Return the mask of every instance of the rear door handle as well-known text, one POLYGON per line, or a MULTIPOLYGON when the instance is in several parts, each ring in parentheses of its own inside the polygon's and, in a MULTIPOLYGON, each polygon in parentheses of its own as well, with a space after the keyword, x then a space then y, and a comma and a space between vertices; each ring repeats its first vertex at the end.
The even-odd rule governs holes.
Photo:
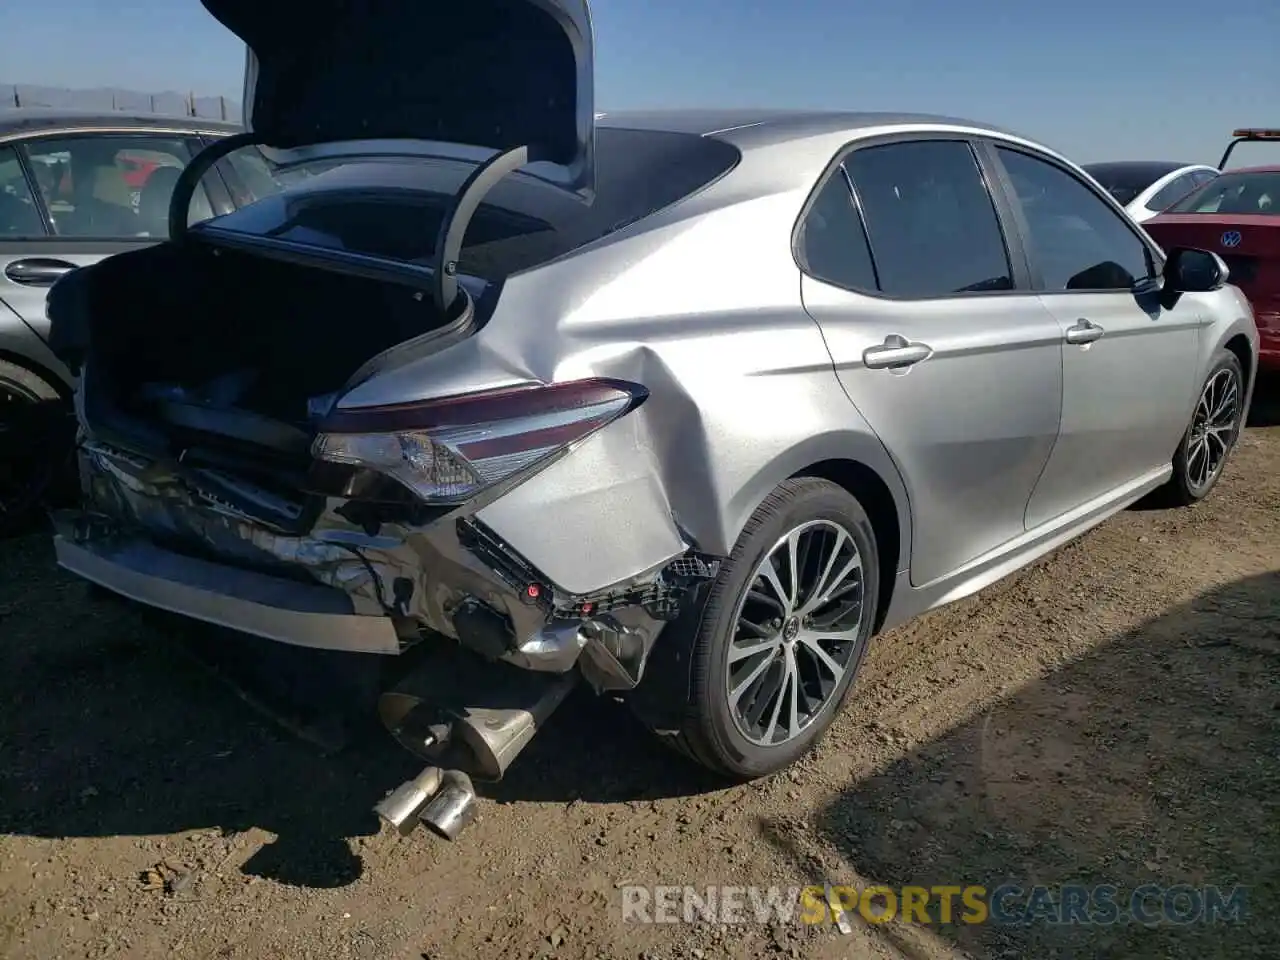
POLYGON ((1086 319, 1081 319, 1065 331, 1065 341, 1071 344, 1087 344, 1099 340, 1104 334, 1106 330, 1086 319))
POLYGON ((863 354, 864 365, 871 369, 902 368, 911 366, 929 357, 933 351, 927 344, 908 341, 905 337, 895 334, 888 335, 882 345, 867 348, 863 354))
POLYGON ((32 286, 50 286, 61 277, 75 268, 75 264, 55 259, 45 258, 28 258, 10 262, 4 269, 5 276, 14 283, 32 286))

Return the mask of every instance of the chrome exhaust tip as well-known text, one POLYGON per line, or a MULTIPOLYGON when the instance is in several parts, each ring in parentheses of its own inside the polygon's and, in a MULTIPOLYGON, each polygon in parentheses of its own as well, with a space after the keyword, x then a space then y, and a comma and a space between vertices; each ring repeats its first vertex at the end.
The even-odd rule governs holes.
POLYGON ((424 809, 440 790, 446 776, 438 767, 428 766, 414 778, 403 783, 374 806, 374 812, 385 822, 391 825, 403 837, 412 832, 424 809))
POLYGON ((441 773, 441 783, 437 791, 427 801, 418 818, 429 829, 438 836, 449 841, 454 841, 464 829, 475 820, 478 811, 477 798, 471 779, 466 773, 455 769, 441 773))

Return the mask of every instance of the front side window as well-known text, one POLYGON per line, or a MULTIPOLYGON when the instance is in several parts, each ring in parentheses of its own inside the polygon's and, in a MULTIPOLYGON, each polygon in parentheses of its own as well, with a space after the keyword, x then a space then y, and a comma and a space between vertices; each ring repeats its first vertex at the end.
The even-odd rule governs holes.
MULTIPOLYGON (((57 237, 97 239, 167 238, 168 204, 178 177, 192 155, 187 141, 179 137, 88 134, 64 138, 35 140, 25 148, 57 237)), ((198 187, 191 201, 190 222, 211 218, 213 211, 203 187, 198 187)))
POLYGON ((1042 287, 1044 291, 1129 290, 1139 280, 1152 275, 1154 267, 1150 252, 1124 218, 1079 180, 1052 163, 1010 148, 996 147, 1027 221, 1031 252, 1042 275, 1042 287))
POLYGON ((860 202, 881 291, 889 296, 909 298, 943 297, 962 293, 1012 290, 1012 272, 999 220, 973 151, 966 141, 909 141, 857 149, 844 162, 860 202))
POLYGON ((0 149, 0 241, 45 236, 45 230, 39 210, 16 151, 8 147, 0 149))

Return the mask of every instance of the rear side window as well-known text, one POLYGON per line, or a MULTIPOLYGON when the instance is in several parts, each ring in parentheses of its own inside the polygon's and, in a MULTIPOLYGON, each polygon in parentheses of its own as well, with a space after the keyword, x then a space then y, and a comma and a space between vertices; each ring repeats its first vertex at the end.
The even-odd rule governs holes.
POLYGON ((1151 210, 1163 211, 1175 202, 1189 194, 1197 185, 1192 174, 1185 174, 1176 178, 1160 190, 1150 199, 1146 205, 1151 210))
POLYGON ((1006 242, 990 195, 971 147, 964 141, 910 141, 854 150, 845 162, 863 213, 880 290, 886 295, 904 298, 930 298, 965 293, 1014 289, 1006 242))
POLYGON ((878 287, 868 241, 844 170, 839 166, 822 187, 805 217, 799 239, 798 252, 805 272, 816 278, 840 287, 857 290, 876 291, 878 287))

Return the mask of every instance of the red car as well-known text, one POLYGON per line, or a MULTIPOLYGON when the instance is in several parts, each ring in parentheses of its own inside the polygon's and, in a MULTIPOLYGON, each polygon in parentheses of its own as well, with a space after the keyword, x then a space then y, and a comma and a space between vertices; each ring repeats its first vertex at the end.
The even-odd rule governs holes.
POLYGON ((123 169, 122 177, 128 186, 135 190, 140 190, 146 183, 151 174, 159 165, 158 161, 129 155, 121 153, 117 158, 117 162, 123 169))
MULTIPOLYGON (((1227 263, 1230 271, 1229 282, 1243 290, 1253 308, 1260 337, 1259 367, 1280 372, 1280 165, 1229 169, 1142 225, 1162 247, 1187 246, 1215 252, 1227 263)), ((1241 142, 1271 140, 1280 141, 1280 129, 1249 129, 1236 130, 1219 166, 1223 169, 1234 147, 1241 142)))

